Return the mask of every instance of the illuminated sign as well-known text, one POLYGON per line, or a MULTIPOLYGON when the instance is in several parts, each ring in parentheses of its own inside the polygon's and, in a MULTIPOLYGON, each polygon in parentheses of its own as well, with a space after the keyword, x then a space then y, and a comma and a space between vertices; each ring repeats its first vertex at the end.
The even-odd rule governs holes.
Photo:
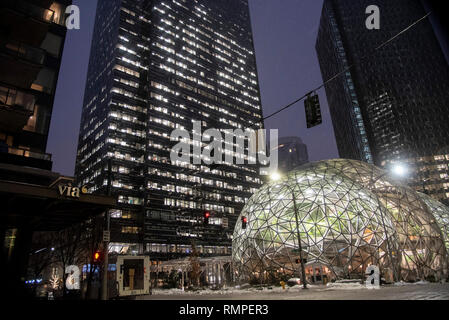
POLYGON ((80 194, 84 194, 88 193, 88 191, 86 187, 84 186, 80 188, 76 187, 72 187, 71 185, 59 185, 58 187, 59 195, 74 198, 80 198, 80 194))

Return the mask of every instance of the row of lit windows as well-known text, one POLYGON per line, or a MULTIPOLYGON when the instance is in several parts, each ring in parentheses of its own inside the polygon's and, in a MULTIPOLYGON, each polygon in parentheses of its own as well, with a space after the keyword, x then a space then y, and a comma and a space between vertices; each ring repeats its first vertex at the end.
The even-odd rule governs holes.
POLYGON ((143 156, 139 158, 133 156, 127 153, 128 154, 123 154, 120 152, 116 151, 114 152, 108 152, 107 156, 113 158, 120 160, 129 161, 139 163, 144 163, 143 156))
MULTIPOLYGON (((146 252, 163 253, 185 253, 187 254, 192 253, 192 245, 169 244, 165 244, 147 243, 146 246, 146 252)), ((197 245, 196 248, 197 252, 201 254, 221 254, 225 255, 231 253, 231 247, 217 246, 209 246, 197 245)))
MULTIPOLYGON (((143 201, 143 199, 135 197, 123 195, 119 195, 118 198, 118 202, 121 203, 133 205, 142 205, 143 201)), ((105 182, 104 185, 107 185, 107 180, 105 180, 106 184, 105 182)))
POLYGON ((159 176, 176 180, 180 180, 193 183, 200 183, 203 185, 215 186, 220 188, 227 189, 231 190, 244 191, 243 186, 241 185, 234 185, 227 182, 222 181, 203 178, 193 175, 189 175, 182 173, 175 173, 168 171, 163 171, 159 169, 155 168, 149 168, 148 171, 149 174, 159 176))
POLYGON ((143 150, 144 146, 143 145, 138 143, 132 142, 118 138, 108 138, 107 141, 108 143, 115 144, 122 146, 140 150, 143 150))
MULTIPOLYGON (((186 208, 191 209, 195 209, 199 208, 199 204, 197 203, 198 202, 179 199, 165 198, 163 203, 167 206, 174 207, 186 208)), ((235 209, 232 207, 226 207, 222 205, 207 203, 203 203, 201 209, 208 210, 212 210, 218 212, 222 212, 231 214, 235 213, 235 209)))
POLYGON ((109 116, 115 119, 129 122, 141 125, 145 125, 145 122, 143 121, 138 120, 138 118, 133 116, 131 116, 121 112, 116 112, 114 111, 109 113, 109 116))
POLYGON ((143 138, 145 137, 145 133, 144 131, 136 130, 133 129, 128 127, 126 128, 118 128, 118 125, 115 123, 111 123, 109 126, 109 130, 118 132, 130 135, 141 138, 143 138))

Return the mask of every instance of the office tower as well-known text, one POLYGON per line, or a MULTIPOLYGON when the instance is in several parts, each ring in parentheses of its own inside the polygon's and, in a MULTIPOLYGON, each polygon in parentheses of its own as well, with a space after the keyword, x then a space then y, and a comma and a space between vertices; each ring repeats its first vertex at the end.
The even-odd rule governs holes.
POLYGON ((121 253, 148 253, 155 259, 175 258, 190 253, 192 241, 202 255, 230 255, 231 236, 236 219, 245 202, 261 184, 257 167, 233 164, 207 165, 196 165, 186 162, 171 163, 170 152, 176 142, 170 140, 171 131, 186 128, 191 134, 194 121, 201 121, 203 131, 208 128, 247 128, 261 121, 262 115, 248 5, 246 0, 219 1, 199 0, 148 1, 100 0, 98 6, 81 122, 76 170, 78 185, 86 185, 93 193, 117 195, 120 208, 111 212, 111 251, 121 253), (209 225, 204 224, 204 213, 210 212, 209 225))
POLYGON ((281 137, 277 146, 278 152, 278 166, 280 172, 286 173, 308 162, 308 154, 307 145, 305 145, 299 137, 281 137))
POLYGON ((407 168, 407 182, 415 188, 447 203, 449 198, 449 152, 448 143, 449 121, 449 68, 431 24, 427 18, 380 49, 375 51, 374 49, 427 14, 419 0, 399 0, 395 1, 379 0, 373 1, 325 0, 323 8, 316 47, 323 77, 326 80, 350 66, 356 64, 337 78, 326 85, 326 90, 339 151, 341 157, 361 160, 387 168, 400 165, 407 168), (365 22, 368 16, 365 12, 369 5, 377 5, 380 10, 380 29, 368 30, 365 22))
POLYGON ((45 153, 57 79, 62 56, 62 52, 66 33, 65 20, 65 8, 72 2, 63 0, 54 1, 48 0, 4 0, 0 6, 0 163, 4 163, 51 170, 52 164, 50 155, 45 153))

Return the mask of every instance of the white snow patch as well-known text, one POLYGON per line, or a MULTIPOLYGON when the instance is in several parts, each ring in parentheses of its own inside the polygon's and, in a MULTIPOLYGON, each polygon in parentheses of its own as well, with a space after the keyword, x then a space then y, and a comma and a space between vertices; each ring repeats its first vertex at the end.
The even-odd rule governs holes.
POLYGON ((353 290, 366 289, 366 286, 363 284, 351 282, 349 283, 334 282, 336 283, 328 283, 327 285, 327 289, 331 289, 348 290, 353 290))
POLYGON ((427 281, 420 281, 412 283, 410 283, 401 281, 399 282, 394 283, 395 286, 401 286, 418 285, 425 285, 430 283, 427 281))

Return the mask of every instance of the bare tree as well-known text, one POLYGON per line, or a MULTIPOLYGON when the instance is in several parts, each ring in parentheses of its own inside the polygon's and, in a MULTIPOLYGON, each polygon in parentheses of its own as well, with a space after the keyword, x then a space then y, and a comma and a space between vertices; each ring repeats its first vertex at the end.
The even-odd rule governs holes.
POLYGON ((196 245, 194 241, 192 241, 192 252, 189 258, 191 270, 190 274, 190 278, 193 284, 193 285, 198 287, 200 284, 201 267, 200 265, 199 258, 199 254, 196 245))
MULTIPOLYGON (((28 273, 32 279, 36 279, 43 278, 43 274, 47 268, 49 268, 54 262, 55 258, 55 254, 52 245, 53 245, 52 238, 53 237, 52 233, 46 232, 35 232, 33 236, 28 265, 28 273)), ((33 285, 33 295, 36 296, 37 285, 35 282, 33 285)))
POLYGON ((66 282, 67 276, 65 273, 66 267, 72 265, 77 265, 82 262, 83 246, 83 238, 84 232, 83 224, 79 224, 53 234, 53 237, 52 241, 55 245, 55 251, 54 249, 56 260, 54 260, 61 265, 63 274, 63 296, 67 295, 66 294, 66 282))

